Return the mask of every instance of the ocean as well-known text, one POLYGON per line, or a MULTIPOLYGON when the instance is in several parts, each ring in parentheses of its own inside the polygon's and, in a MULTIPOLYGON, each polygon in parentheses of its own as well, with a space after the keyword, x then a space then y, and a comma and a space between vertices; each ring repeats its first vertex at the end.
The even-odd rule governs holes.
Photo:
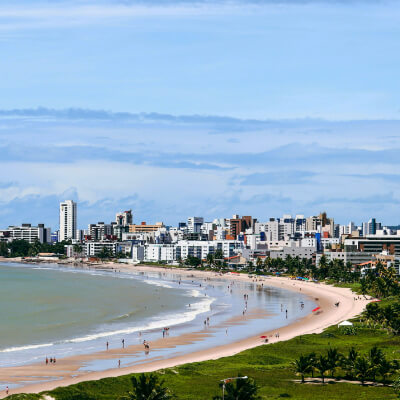
MULTIPOLYGON (((180 275, 179 271, 153 272, 125 272, 64 267, 48 264, 33 265, 29 264, 0 264, 0 367, 13 366, 42 362, 47 357, 62 357, 92 353, 105 350, 106 342, 113 348, 120 348, 122 339, 129 345, 141 343, 143 339, 150 340, 160 339, 164 327, 170 327, 172 336, 204 330, 206 318, 210 319, 211 326, 207 328, 207 335, 201 340, 171 349, 152 350, 152 357, 168 357, 204 349, 243 339, 269 329, 274 329, 288 324, 308 314, 316 304, 303 294, 285 290, 247 282, 236 281, 233 287, 226 278, 217 278, 207 281, 180 275), (244 294, 248 294, 248 309, 258 315, 244 321, 228 322, 241 317, 245 309, 244 294), (287 308, 288 318, 284 316, 287 308)), ((115 367, 115 361, 103 359, 84 363, 80 370, 97 371, 115 367)), ((142 354, 121 359, 122 367, 142 362, 148 355, 142 354)))

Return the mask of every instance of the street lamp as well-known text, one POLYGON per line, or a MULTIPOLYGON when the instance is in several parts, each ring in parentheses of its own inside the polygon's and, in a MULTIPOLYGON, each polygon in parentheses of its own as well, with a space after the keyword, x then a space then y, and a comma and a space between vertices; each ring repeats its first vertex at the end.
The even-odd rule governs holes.
POLYGON ((220 381, 223 382, 222 389, 222 400, 224 400, 225 388, 226 383, 232 381, 230 380, 247 379, 249 378, 246 376, 242 377, 238 377, 226 378, 220 381))

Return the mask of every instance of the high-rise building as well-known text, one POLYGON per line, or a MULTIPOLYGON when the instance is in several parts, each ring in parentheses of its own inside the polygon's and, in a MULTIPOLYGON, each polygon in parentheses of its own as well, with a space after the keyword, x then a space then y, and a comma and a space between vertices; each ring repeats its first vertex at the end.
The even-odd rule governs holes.
POLYGON ((60 223, 59 238, 60 241, 72 239, 76 239, 77 221, 77 205, 74 201, 70 200, 66 200, 60 204, 59 225, 60 223))
POLYGON ((229 231, 231 236, 232 236, 236 239, 239 234, 241 233, 245 233, 247 229, 252 228, 253 228, 255 223, 257 220, 252 218, 251 216, 242 216, 240 219, 240 216, 235 214, 229 221, 229 231))
POLYGON ((129 211, 120 212, 116 214, 116 222, 118 226, 123 226, 125 227, 133 224, 132 210, 127 210, 129 211))
POLYGON ((377 231, 382 229, 382 224, 378 222, 377 223, 375 218, 371 218, 368 222, 362 224, 363 236, 371 235, 375 235, 377 231))
POLYGON ((205 220, 201 217, 189 217, 188 220, 187 225, 189 234, 190 233, 200 233, 201 231, 201 226, 203 225, 204 221, 205 220))

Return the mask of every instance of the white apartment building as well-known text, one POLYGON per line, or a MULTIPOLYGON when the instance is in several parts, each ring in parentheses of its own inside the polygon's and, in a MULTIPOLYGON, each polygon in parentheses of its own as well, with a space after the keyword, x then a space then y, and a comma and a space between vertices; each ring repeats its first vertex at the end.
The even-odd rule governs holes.
POLYGON ((188 233, 200 233, 201 231, 201 226, 202 226, 204 222, 204 218, 200 217, 189 217, 188 220, 187 225, 188 229, 188 233))
POLYGON ((38 224, 38 226, 31 226, 31 224, 23 224, 20 226, 9 226, 8 229, 0 231, 0 235, 1 239, 7 241, 20 240, 24 240, 30 243, 33 243, 37 241, 41 243, 51 243, 51 229, 44 226, 44 224, 38 224))
POLYGON ((85 253, 87 257, 93 257, 98 256, 101 252, 103 248, 105 248, 109 250, 113 255, 115 255, 117 251, 117 242, 95 241, 97 242, 86 242, 84 249, 85 249, 85 253))
POLYGON ((272 258, 280 258, 284 259, 288 256, 291 256, 293 258, 298 257, 302 259, 302 258, 306 258, 311 259, 316 252, 316 249, 312 247, 284 247, 280 249, 274 249, 270 250, 270 255, 268 255, 272 258))
POLYGON ((231 240, 227 241, 189 241, 183 240, 173 244, 156 244, 134 245, 132 248, 132 258, 136 261, 142 260, 152 262, 156 262, 163 261, 172 263, 180 259, 184 260, 189 256, 196 257, 205 260, 208 254, 213 254, 218 250, 222 250, 224 258, 231 257, 237 254, 238 250, 243 249, 243 242, 231 240))
POLYGON ((150 244, 144 246, 144 260, 151 262, 157 262, 161 261, 170 262, 176 261, 176 249, 175 245, 167 244, 150 244))
POLYGON ((237 250, 242 249, 244 245, 243 241, 231 240, 227 240, 221 241, 218 240, 214 241, 179 241, 176 245, 176 258, 186 259, 189 255, 203 259, 205 259, 209 253, 214 253, 218 250, 222 250, 224 258, 232 257, 237 254, 237 250))
POLYGON ((77 205, 74 201, 70 200, 66 200, 60 204, 59 223, 60 227, 59 232, 59 240, 61 241, 71 239, 76 239, 77 221, 77 205))
POLYGON ((95 241, 98 240, 102 240, 106 237, 104 236, 109 236, 113 234, 113 228, 111 224, 106 224, 103 222, 99 222, 96 224, 89 224, 88 227, 88 233, 91 237, 91 240, 95 241))
POLYGON ((340 239, 338 238, 321 238, 321 243, 324 249, 331 247, 339 245, 340 241, 340 239))

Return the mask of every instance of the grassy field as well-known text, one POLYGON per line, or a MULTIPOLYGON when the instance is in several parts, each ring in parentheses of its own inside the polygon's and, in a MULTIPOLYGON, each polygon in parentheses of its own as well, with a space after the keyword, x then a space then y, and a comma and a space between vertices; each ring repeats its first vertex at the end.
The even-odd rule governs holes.
MULTIPOLYGON (((299 379, 292 370, 291 364, 299 355, 313 352, 324 354, 328 348, 334 347, 345 354, 352 345, 362 353, 367 351, 374 345, 378 345, 384 352, 388 359, 395 359, 400 358, 400 337, 388 335, 385 331, 365 328, 356 323, 357 329, 357 334, 353 336, 344 335, 341 330, 335 327, 331 327, 321 334, 306 335, 284 342, 262 346, 246 351, 234 356, 212 361, 189 364, 169 369, 157 371, 177 398, 183 400, 210 400, 215 394, 220 394, 219 381, 225 377, 236 376, 239 372, 255 379, 260 388, 259 393, 263 399, 277 399, 288 398, 302 400, 318 399, 322 400, 335 399, 369 399, 373 400, 398 398, 391 387, 363 386, 358 384, 334 382, 323 385, 317 384, 301 384, 294 381, 299 379)), ((131 389, 129 375, 116 378, 109 378, 97 381, 82 383, 51 391, 50 395, 59 400, 87 400, 91 399, 106 400, 116 399, 131 389)), ((13 395, 11 399, 39 399, 37 395, 13 395)))

